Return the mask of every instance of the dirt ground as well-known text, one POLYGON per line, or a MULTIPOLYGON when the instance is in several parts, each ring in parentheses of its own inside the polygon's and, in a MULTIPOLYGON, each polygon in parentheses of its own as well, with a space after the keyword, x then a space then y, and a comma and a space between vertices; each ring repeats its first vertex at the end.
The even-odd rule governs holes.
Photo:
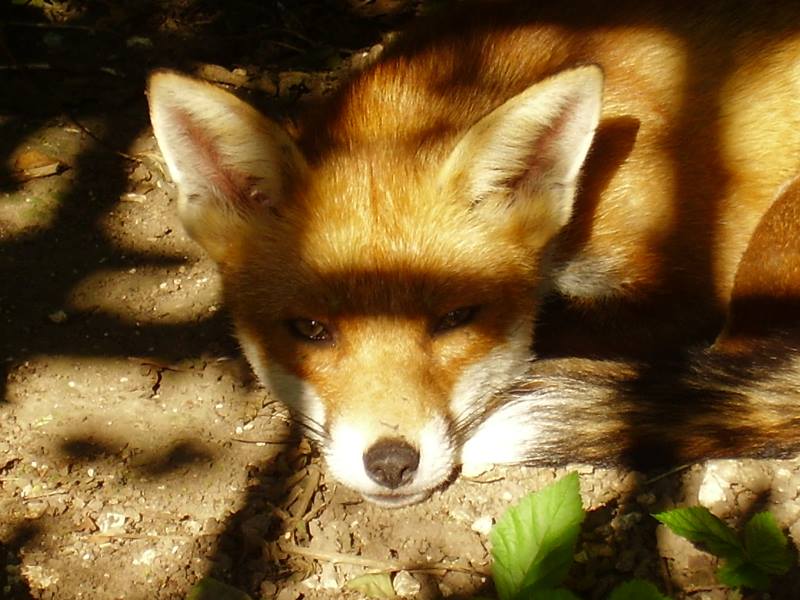
MULTIPOLYGON (((795 545, 800 541, 800 461, 728 461, 690 467, 665 476, 574 466, 563 469, 500 469, 459 480, 421 505, 396 510, 376 509, 328 478, 314 449, 296 433, 288 414, 259 388, 232 339, 213 266, 176 222, 174 189, 167 177, 147 120, 143 83, 148 70, 168 65, 229 86, 277 118, 290 116, 303 102, 334 87, 343 74, 376 56, 390 35, 414 17, 405 2, 232 2, 227 4, 184 0, 130 3, 98 2, 13 2, 0 10, 0 561, 0 597, 18 599, 182 599, 199 579, 210 575, 258 598, 299 599, 360 598, 346 583, 367 572, 390 572, 397 595, 422 599, 490 594, 488 530, 509 504, 571 469, 578 469, 587 517, 569 584, 585 598, 604 598, 615 583, 636 576, 648 578, 673 598, 735 598, 714 581, 715 560, 657 526, 649 514, 672 506, 702 503, 735 524, 760 509, 771 509, 795 545)), ((751 598, 800 598, 797 569, 767 594, 751 598)))

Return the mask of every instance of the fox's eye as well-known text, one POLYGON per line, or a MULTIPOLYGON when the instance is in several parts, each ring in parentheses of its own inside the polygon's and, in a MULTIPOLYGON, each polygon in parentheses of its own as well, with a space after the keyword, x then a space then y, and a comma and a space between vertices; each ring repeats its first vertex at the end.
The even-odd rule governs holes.
POLYGON ((471 307, 462 307, 451 311, 442 316, 436 324, 434 328, 435 333, 443 332, 457 328, 466 324, 472 320, 479 307, 471 307))
POLYGON ((304 340, 317 342, 324 341, 330 341, 331 335, 325 324, 319 321, 312 319, 295 319, 288 322, 289 327, 294 335, 304 340))

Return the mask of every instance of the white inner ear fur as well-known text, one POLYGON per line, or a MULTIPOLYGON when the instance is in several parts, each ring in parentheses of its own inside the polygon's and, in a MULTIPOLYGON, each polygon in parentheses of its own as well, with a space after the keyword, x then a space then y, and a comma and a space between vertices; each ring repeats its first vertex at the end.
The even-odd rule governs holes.
POLYGON ((556 230, 566 224, 570 217, 579 174, 588 152, 600 117, 602 102, 603 74, 599 67, 590 65, 562 72, 537 83, 510 99, 472 126, 456 145, 440 172, 439 181, 442 188, 453 193, 465 195, 473 204, 488 204, 504 210, 510 205, 533 211, 540 227, 548 221, 556 230))
POLYGON ((305 162, 295 144, 281 128, 235 96, 207 83, 170 72, 157 72, 150 78, 148 90, 151 119, 155 135, 171 175, 179 190, 179 214, 189 233, 218 261, 224 253, 226 244, 235 239, 241 222, 267 206, 274 206, 283 200, 289 180, 305 171, 305 162))

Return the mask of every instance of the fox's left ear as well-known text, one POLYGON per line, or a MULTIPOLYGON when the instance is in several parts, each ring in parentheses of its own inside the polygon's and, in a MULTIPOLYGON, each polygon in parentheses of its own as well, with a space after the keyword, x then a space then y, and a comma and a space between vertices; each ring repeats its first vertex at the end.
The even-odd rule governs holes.
POLYGON ((169 71, 160 71, 151 76, 148 87, 148 99, 154 132, 170 173, 179 190, 178 213, 188 232, 218 263, 225 263, 247 225, 283 201, 292 182, 305 173, 306 163, 293 141, 282 128, 233 95, 207 83, 169 71))
MULTIPOLYGON (((571 215, 579 174, 592 142, 600 117, 602 101, 603 73, 599 66, 589 65, 565 71, 543 80, 510 99, 474 124, 459 141, 443 166, 439 176, 439 183, 444 192, 468 200, 478 211, 513 212, 512 219, 531 225, 545 241, 567 223, 571 215)), ((497 214, 496 218, 508 221, 509 215, 497 214)))

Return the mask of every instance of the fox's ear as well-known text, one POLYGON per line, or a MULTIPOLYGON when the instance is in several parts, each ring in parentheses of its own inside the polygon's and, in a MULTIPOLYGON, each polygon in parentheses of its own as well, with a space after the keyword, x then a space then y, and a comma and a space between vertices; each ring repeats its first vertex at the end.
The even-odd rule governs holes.
POLYGON ((441 169, 439 183, 445 192, 467 199, 477 210, 514 211, 514 216, 537 228, 543 236, 549 237, 566 224, 570 217, 580 171, 588 152, 599 121, 602 101, 603 73, 599 67, 590 65, 561 72, 532 86, 510 99, 474 124, 459 141, 441 169))
POLYGON ((305 171, 305 161, 294 143, 281 128, 235 96, 209 84, 176 73, 161 71, 150 76, 148 91, 151 119, 157 140, 171 175, 179 190, 179 214, 188 232, 218 262, 224 262, 247 222, 282 202, 292 181, 305 171))

